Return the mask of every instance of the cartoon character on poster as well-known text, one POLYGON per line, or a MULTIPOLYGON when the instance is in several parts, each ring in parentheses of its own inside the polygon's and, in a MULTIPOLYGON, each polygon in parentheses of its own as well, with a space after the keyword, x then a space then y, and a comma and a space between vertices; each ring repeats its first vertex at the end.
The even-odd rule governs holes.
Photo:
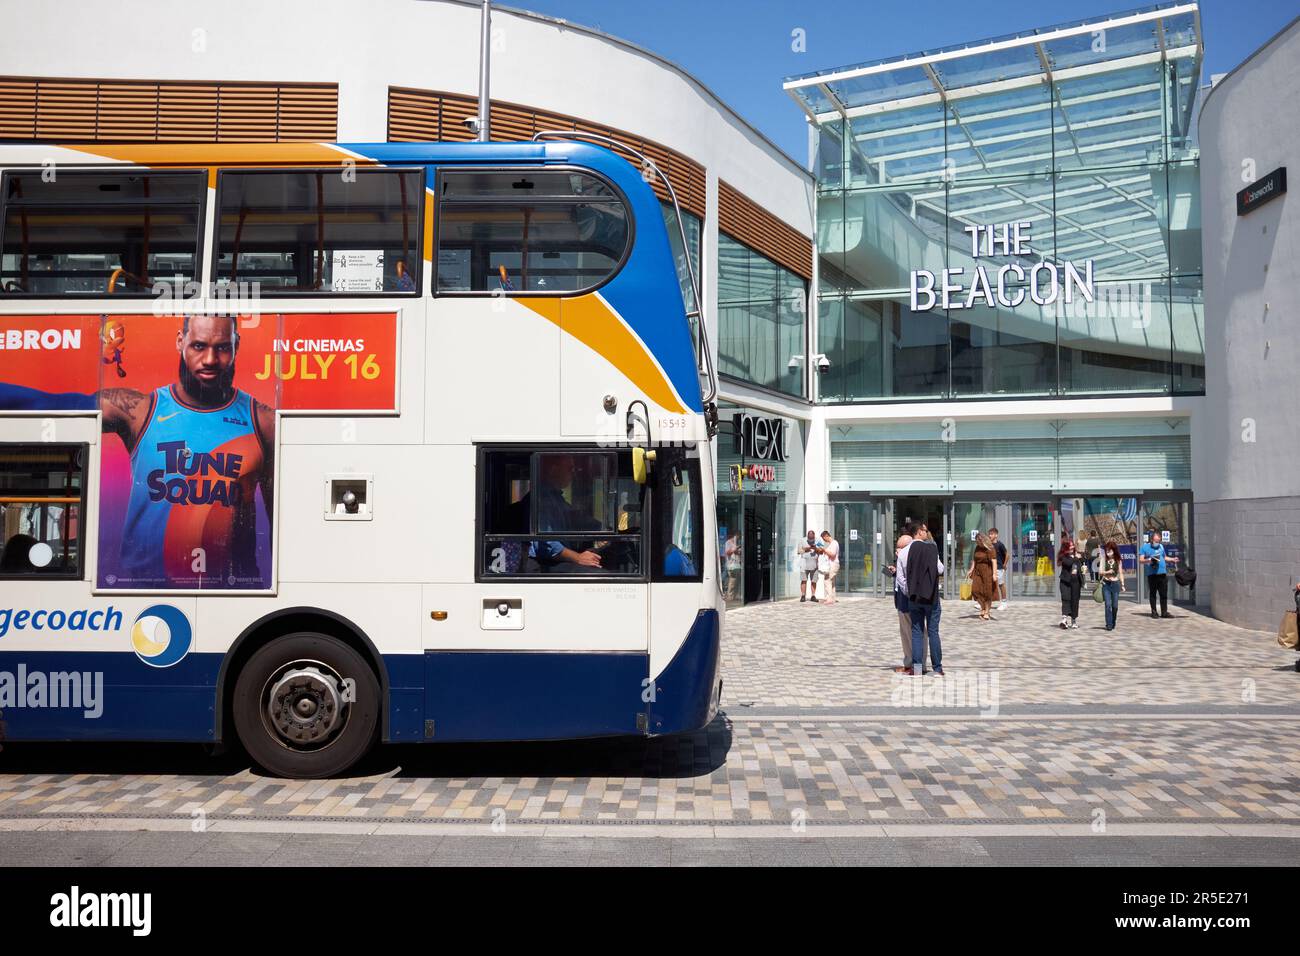
POLYGON ((127 374, 122 365, 123 354, 125 347, 125 332, 120 320, 105 320, 101 334, 101 340, 103 344, 102 358, 105 365, 114 365, 118 377, 125 378, 127 374))
POLYGON ((238 375, 241 333, 237 316, 198 315, 183 317, 132 316, 106 323, 102 336, 105 367, 116 366, 118 380, 107 379, 100 393, 103 429, 98 584, 109 588, 267 590, 271 585, 271 536, 275 443, 274 384, 243 389, 238 375), (129 338, 133 357, 128 367, 121 363, 122 348, 129 338))

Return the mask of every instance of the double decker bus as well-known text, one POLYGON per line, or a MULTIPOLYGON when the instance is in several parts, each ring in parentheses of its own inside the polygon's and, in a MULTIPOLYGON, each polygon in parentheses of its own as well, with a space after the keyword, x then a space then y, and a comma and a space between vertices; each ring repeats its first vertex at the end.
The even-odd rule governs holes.
POLYGON ((720 608, 711 438, 716 384, 707 361, 702 375, 684 297, 665 209, 648 183, 659 171, 597 144, 542 136, 529 143, 0 146, 0 740, 239 741, 260 768, 283 777, 342 774, 377 743, 527 740, 680 733, 707 725, 719 707, 720 608))

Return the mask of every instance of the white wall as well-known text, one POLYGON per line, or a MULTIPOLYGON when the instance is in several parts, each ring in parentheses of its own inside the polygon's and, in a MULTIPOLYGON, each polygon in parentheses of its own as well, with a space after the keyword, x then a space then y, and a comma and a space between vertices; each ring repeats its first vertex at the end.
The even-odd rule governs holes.
POLYGON ((1296 102, 1300 102, 1300 22, 1299 18, 1214 87, 1204 99, 1199 119, 1206 334, 1206 399, 1203 413, 1193 419, 1193 474, 1196 499, 1198 600, 1208 596, 1213 615, 1240 626, 1271 631, 1291 604, 1292 587, 1300 575, 1300 418, 1297 414, 1297 371, 1300 367, 1300 218, 1296 195, 1284 195, 1238 217, 1235 194, 1251 182, 1284 165, 1295 179, 1300 173, 1300 126, 1295 119, 1296 102))
POLYGON ((1195 489, 1201 499, 1267 498, 1300 495, 1300 419, 1296 406, 1300 345, 1297 314, 1300 309, 1300 216, 1295 208, 1300 199, 1300 129, 1295 110, 1300 98, 1300 23, 1299 19, 1207 94, 1200 116, 1202 210, 1205 301, 1207 394, 1213 396, 1194 441, 1195 489), (1257 178, 1285 165, 1296 184, 1292 192, 1238 218, 1234 195, 1245 186, 1243 164, 1251 160, 1257 178), (1245 419, 1254 421, 1255 442, 1242 441, 1245 419))
MULTIPOLYGON (((387 91, 393 85, 477 94, 480 7, 462 0, 232 0, 179 0, 164 5, 150 0, 117 0, 108 8, 99 0, 63 0, 56 4, 33 4, 7 19, 0 37, 0 63, 5 74, 97 78, 338 82, 340 91, 339 139, 370 143, 386 139, 387 91)), ((806 235, 812 236, 811 176, 686 74, 646 51, 559 21, 499 8, 493 14, 494 47, 491 92, 493 98, 564 113, 634 132, 686 154, 806 235)))

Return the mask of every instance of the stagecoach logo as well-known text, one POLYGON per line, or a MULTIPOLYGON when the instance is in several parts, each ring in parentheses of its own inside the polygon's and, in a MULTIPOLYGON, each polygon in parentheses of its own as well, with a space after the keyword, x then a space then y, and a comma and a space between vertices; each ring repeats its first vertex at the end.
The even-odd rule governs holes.
POLYGON ((779 418, 762 418, 741 413, 733 415, 733 432, 735 440, 735 452, 743 457, 783 462, 787 460, 785 421, 779 418))
POLYGON ((136 654, 143 663, 156 668, 170 667, 184 658, 190 649, 192 641, 192 630, 188 620, 178 608, 168 605, 155 605, 148 608, 138 616, 132 629, 132 644, 136 654))
MULTIPOLYGON (((1065 304, 1073 304, 1076 295, 1086 304, 1094 301, 1094 265, 1092 260, 1084 260, 1081 267, 1072 262, 1056 263, 1042 260, 1028 269, 1014 261, 1001 266, 992 276, 983 264, 974 266, 968 288, 962 287, 966 270, 961 267, 944 268, 938 275, 928 270, 912 270, 910 307, 913 312, 925 312, 937 307, 948 310, 968 309, 976 306, 1017 308, 1028 299, 1036 306, 1051 306, 1063 299, 1065 304)), ((1033 255, 1030 245, 1031 221, 991 225, 967 225, 962 228, 970 238, 970 256, 974 261, 984 257, 1029 257, 1033 255)))

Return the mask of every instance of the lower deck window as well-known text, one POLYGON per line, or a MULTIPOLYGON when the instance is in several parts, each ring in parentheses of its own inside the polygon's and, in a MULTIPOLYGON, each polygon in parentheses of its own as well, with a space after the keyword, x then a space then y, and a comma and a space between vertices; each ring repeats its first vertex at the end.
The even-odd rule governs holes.
POLYGON ((642 577, 644 565, 643 506, 645 490, 633 480, 630 451, 483 449, 479 460, 482 542, 479 573, 485 577, 512 576, 594 576, 642 577))
POLYGON ((0 444, 0 577, 81 577, 83 552, 85 445, 37 444, 0 444))

